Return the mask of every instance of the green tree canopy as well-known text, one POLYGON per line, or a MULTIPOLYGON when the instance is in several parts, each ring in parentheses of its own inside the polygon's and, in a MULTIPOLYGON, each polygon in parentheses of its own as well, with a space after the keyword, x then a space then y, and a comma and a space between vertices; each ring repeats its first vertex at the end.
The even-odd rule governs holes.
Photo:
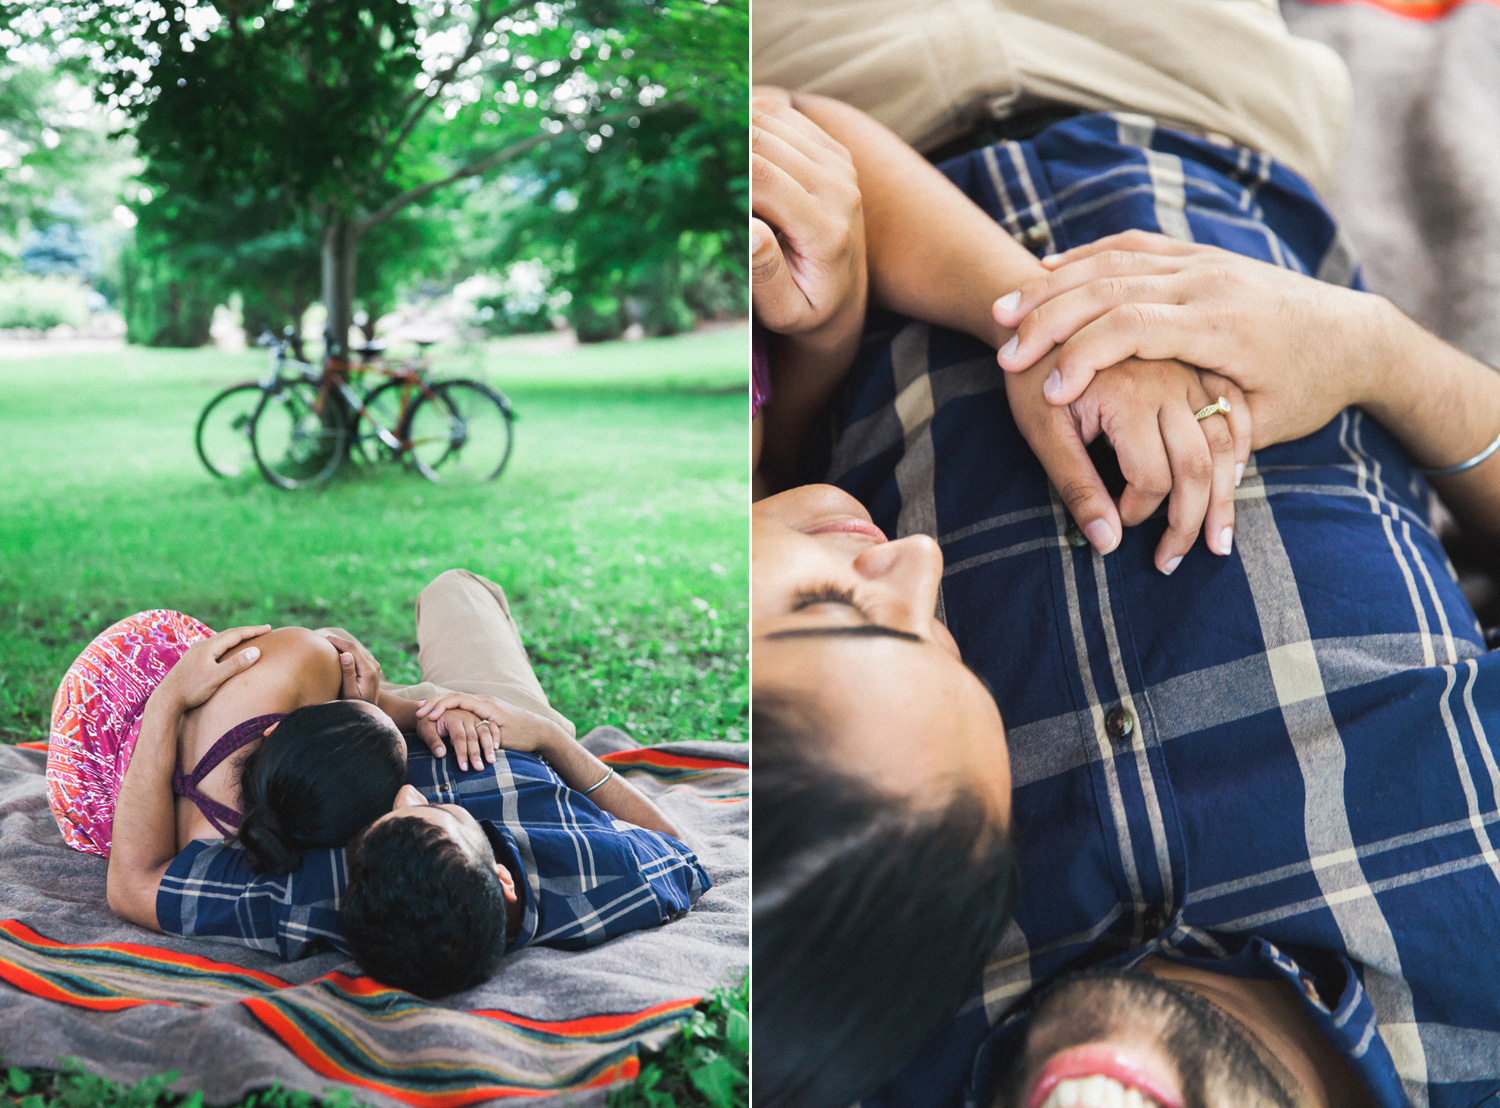
MULTIPOLYGON (((18 263, 28 232, 45 235, 52 225, 77 228, 118 227, 111 217, 124 198, 122 191, 138 167, 130 143, 111 141, 109 124, 72 71, 58 71, 38 57, 25 62, 13 56, 0 63, 0 268, 18 263)), ((0 52, 12 44, 0 33, 0 52)))
MULTIPOLYGON (((127 116, 147 165, 143 179, 160 194, 179 194, 209 206, 271 203, 287 213, 281 229, 302 227, 319 241, 321 290, 337 342, 346 334, 355 293, 358 250, 371 230, 463 179, 492 177, 544 155, 554 160, 540 172, 558 189, 570 150, 630 172, 644 149, 672 152, 670 145, 642 146, 634 137, 654 115, 675 111, 678 120, 728 119, 726 104, 745 100, 746 0, 217 0, 50 0, 46 4, 16 5, 18 29, 87 67, 101 99, 127 116)), ((742 222, 742 190, 718 196, 721 229, 742 222)), ((615 208, 618 218, 646 223, 645 211, 615 208)), ((656 198, 646 188, 627 197, 645 204, 656 198)), ((608 190, 584 188, 577 195, 605 199, 608 190)))

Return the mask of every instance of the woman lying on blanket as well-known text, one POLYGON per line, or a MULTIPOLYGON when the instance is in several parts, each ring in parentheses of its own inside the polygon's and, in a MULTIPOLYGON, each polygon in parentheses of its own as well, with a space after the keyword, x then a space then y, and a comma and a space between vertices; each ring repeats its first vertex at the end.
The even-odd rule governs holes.
MULTIPOLYGON (((846 1104, 881 1084, 952 1015, 1009 920, 1016 864, 1008 835, 1010 776, 1001 714, 937 615, 944 559, 936 541, 918 532, 889 542, 859 502, 838 488, 798 486, 758 501, 753 512, 755 964, 758 1104, 846 1104), (900 951, 901 973, 888 973, 892 951, 900 951)), ((809 431, 842 382, 859 344, 868 302, 972 335, 996 349, 1012 334, 993 316, 996 297, 1044 273, 1039 261, 901 140, 857 110, 827 99, 765 90, 754 99, 755 313, 770 335, 769 376, 758 375, 756 399, 769 396, 756 437, 761 492, 793 482, 809 431)), ((1172 574, 1203 532, 1211 557, 1231 550, 1235 485, 1250 451, 1250 424, 1241 392, 1230 380, 1174 362, 1138 363, 1100 374, 1070 407, 1049 404, 1042 386, 1055 360, 1044 356, 1025 372, 1004 375, 1011 414, 1077 523, 1079 539, 1106 553, 1168 499, 1168 526, 1154 557, 1160 573, 1172 574), (1084 447, 1106 427, 1126 484, 1117 502, 1106 489, 1084 447), (1194 418, 1223 396, 1229 410, 1194 418)), ((912 399, 913 423, 932 413, 931 397, 912 399)))
MULTIPOLYGON (((289 871, 306 849, 341 845, 386 810, 406 780, 406 749, 400 726, 417 731, 441 755, 439 727, 415 719, 416 704, 383 694, 378 664, 353 637, 335 629, 240 629, 217 637, 202 623, 179 612, 158 610, 139 613, 111 626, 88 645, 64 677, 54 701, 47 771, 49 801, 66 842, 77 849, 109 857, 116 821, 133 818, 119 797, 151 695, 176 675, 185 658, 219 654, 243 642, 245 649, 209 672, 221 683, 257 662, 239 681, 203 690, 206 698, 188 705, 177 737, 177 766, 172 778, 176 814, 175 849, 199 838, 235 836, 257 870, 289 871)), ((463 732, 457 754, 466 763, 474 735, 463 732)))

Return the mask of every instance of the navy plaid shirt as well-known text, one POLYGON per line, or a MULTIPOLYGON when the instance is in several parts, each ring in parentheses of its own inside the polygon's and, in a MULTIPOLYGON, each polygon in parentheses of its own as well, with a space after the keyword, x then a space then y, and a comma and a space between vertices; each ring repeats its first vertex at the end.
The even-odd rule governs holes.
MULTIPOLYGON (((830 420, 828 478, 858 496, 888 534, 931 533, 945 551, 942 612, 966 659, 994 690, 1007 722, 1022 889, 1017 915, 960 1015, 872 1104, 988 1104, 997 1063, 1035 989, 1064 972, 1157 954, 1229 973, 1290 981, 1314 1022, 1354 1066, 1380 1105, 1475 1105, 1500 1088, 1500 762, 1487 733, 1500 730, 1500 658, 1491 657, 1429 523, 1429 490, 1387 432, 1351 408, 1318 434, 1253 454, 1238 495, 1234 554, 1223 559, 1198 544, 1169 579, 1151 562, 1166 513, 1127 531, 1117 551, 1100 557, 1083 541, 1012 421, 993 351, 965 336, 893 316, 871 319, 859 360, 830 420)), ((1056 125, 1027 142, 997 144, 946 163, 943 171, 1020 241, 1042 255, 1135 227, 1217 245, 1343 284, 1359 279, 1330 219, 1306 184, 1262 155, 1169 132, 1138 116, 1092 114, 1056 125)))
MULTIPOLYGON (((494 766, 460 772, 452 754, 439 761, 421 743, 409 744, 408 779, 431 803, 459 803, 482 823, 501 862, 513 870, 524 907, 522 925, 508 952, 533 943, 566 949, 584 949, 623 933, 660 924, 686 911, 712 883, 693 851, 674 838, 614 819, 577 791, 569 789, 542 758, 526 753, 499 751, 494 766)), ((164 932, 240 943, 293 960, 331 947, 345 953, 339 903, 348 880, 343 850, 312 850, 292 874, 255 874, 236 845, 196 840, 176 857, 161 882, 157 898, 158 921, 164 932)))

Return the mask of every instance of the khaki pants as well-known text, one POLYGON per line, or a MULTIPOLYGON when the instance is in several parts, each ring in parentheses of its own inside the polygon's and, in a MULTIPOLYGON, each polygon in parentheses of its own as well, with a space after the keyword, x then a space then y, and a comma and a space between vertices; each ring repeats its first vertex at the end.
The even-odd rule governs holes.
POLYGON ((576 726, 551 707, 533 671, 501 586, 468 570, 454 569, 443 573, 421 591, 415 607, 420 666, 424 681, 417 685, 388 688, 389 693, 411 700, 427 699, 449 691, 488 696, 547 717, 561 725, 570 736, 576 736, 576 726))

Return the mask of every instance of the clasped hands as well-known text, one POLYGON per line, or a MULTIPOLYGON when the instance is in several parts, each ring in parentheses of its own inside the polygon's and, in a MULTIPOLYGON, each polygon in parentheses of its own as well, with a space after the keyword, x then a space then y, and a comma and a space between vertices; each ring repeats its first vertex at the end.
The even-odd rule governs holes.
MULTIPOLYGON (((462 693, 450 693, 418 702, 415 714, 415 732, 436 757, 445 757, 450 743, 462 771, 494 763, 496 750, 505 749, 534 752, 563 733, 555 723, 540 716, 492 698, 462 693)), ((341 696, 381 704, 382 666, 357 638, 341 628, 319 628, 339 652, 343 678, 341 696)))
POLYGON ((451 741, 461 768, 479 768, 485 763, 494 764, 496 751, 502 749, 543 754, 550 744, 568 738, 566 732, 550 719, 491 697, 453 692, 419 702, 417 710, 418 733, 438 757, 443 755, 439 737, 445 736, 451 741))
MULTIPOLYGON (((1067 411, 1083 443, 1102 430, 1115 446, 1125 475, 1144 475, 1139 497, 1122 496, 1118 513, 1127 525, 1146 517, 1140 507, 1170 487, 1169 528, 1157 553, 1157 567, 1169 573, 1191 542, 1207 476, 1206 538, 1211 549, 1228 554, 1234 495, 1249 450, 1310 435, 1375 390, 1382 321, 1378 298, 1215 247, 1186 243, 1148 232, 1130 231, 1042 260, 1048 272, 995 301, 994 320, 1015 333, 998 351, 1014 407, 1019 399, 1032 429, 1022 429, 1057 483, 1037 434, 1048 422, 1036 412, 1038 394, 1054 412, 1067 411), (1226 479, 1227 449, 1217 416, 1200 424, 1213 460, 1209 476, 1200 445, 1189 432, 1188 410, 1216 392, 1229 400, 1228 430, 1233 440, 1234 480, 1226 479), (1146 424, 1156 403, 1167 467, 1146 424)), ((1085 476, 1071 492, 1059 484, 1060 493, 1085 530, 1084 516, 1110 521, 1093 484, 1085 476)), ((1049 417, 1055 435, 1062 415, 1049 417)))

